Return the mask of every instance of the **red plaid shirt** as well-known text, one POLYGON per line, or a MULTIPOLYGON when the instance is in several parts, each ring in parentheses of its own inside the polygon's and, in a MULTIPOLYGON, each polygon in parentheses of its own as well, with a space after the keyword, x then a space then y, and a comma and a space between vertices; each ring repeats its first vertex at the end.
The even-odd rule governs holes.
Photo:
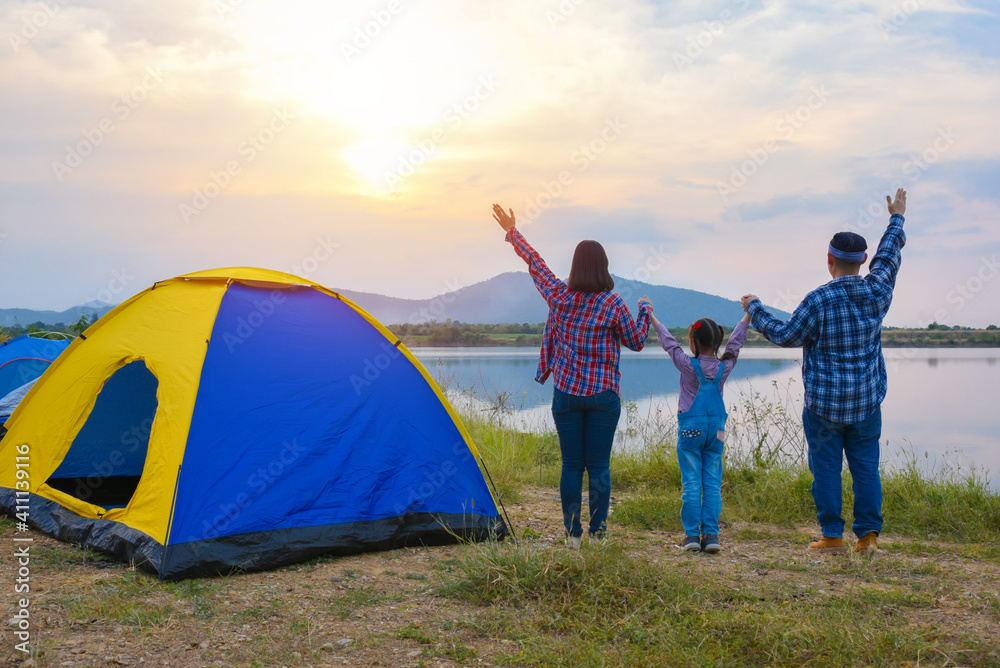
POLYGON ((618 393, 620 380, 619 361, 621 343, 636 351, 643 349, 650 323, 650 308, 645 305, 640 305, 638 318, 635 324, 621 296, 615 292, 583 293, 572 291, 552 273, 539 255, 527 242, 515 227, 507 235, 506 239, 527 264, 536 287, 548 304, 549 310, 535 380, 542 384, 553 372, 555 387, 564 393, 581 396, 589 396, 608 390, 618 393))

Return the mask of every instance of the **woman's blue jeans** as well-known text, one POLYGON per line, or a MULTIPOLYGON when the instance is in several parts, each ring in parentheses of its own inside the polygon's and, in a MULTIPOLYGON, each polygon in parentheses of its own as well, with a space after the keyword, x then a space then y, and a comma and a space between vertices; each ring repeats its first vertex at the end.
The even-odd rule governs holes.
POLYGON ((853 531, 859 538, 872 531, 881 532, 883 521, 881 512, 882 494, 879 467, 880 458, 881 412, 879 407, 864 421, 853 424, 841 424, 828 420, 805 408, 803 414, 803 424, 808 446, 808 463, 813 476, 812 492, 822 535, 838 538, 843 536, 845 523, 841 516, 842 508, 842 462, 846 455, 853 482, 854 504, 853 531))
POLYGON ((582 536, 582 481, 584 469, 588 472, 590 518, 589 531, 591 535, 603 533, 609 509, 611 489, 610 458, 614 437, 621 411, 620 397, 611 390, 588 396, 569 395, 554 388, 552 411, 559 439, 562 458, 562 469, 560 491, 564 522, 567 534, 571 536, 582 536))

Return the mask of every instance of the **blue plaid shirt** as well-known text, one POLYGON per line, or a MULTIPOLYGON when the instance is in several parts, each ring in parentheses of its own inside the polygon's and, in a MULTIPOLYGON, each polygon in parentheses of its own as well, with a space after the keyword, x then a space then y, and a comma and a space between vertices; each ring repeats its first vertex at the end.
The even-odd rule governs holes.
POLYGON ((905 243, 902 215, 893 215, 870 264, 868 276, 846 276, 833 280, 809 293, 796 309, 787 323, 777 320, 757 299, 750 303, 748 309, 753 327, 771 342, 783 347, 803 347, 802 368, 806 407, 818 415, 840 424, 860 423, 877 409, 885 397, 887 384, 886 369, 881 347, 881 324, 890 306, 895 282, 901 261, 901 249, 905 243))

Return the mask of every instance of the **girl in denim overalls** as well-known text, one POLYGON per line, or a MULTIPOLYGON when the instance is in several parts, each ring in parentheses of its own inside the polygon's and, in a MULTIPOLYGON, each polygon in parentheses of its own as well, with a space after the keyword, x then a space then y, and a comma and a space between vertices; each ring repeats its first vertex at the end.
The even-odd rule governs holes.
POLYGON ((654 317, 652 322, 656 329, 661 346, 670 354, 675 365, 681 373, 679 401, 677 451, 683 486, 681 519, 686 534, 682 548, 686 551, 703 551, 714 554, 722 549, 718 538, 721 509, 722 460, 727 414, 722 396, 724 382, 735 366, 738 354, 746 338, 749 320, 747 315, 733 330, 721 360, 717 356, 724 334, 723 328, 708 318, 701 318, 688 328, 689 347, 694 357, 688 356, 666 328, 654 317))

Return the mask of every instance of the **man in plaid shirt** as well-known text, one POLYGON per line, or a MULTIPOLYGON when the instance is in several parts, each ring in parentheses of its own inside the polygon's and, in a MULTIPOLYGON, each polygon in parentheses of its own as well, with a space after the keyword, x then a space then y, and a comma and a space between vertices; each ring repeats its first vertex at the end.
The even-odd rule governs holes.
POLYGON ((859 270, 867 258, 867 244, 861 236, 847 231, 835 235, 828 250, 828 268, 833 280, 809 293, 785 323, 772 316, 754 294, 741 300, 755 329, 771 342, 784 347, 803 347, 802 367, 805 396, 803 423, 809 451, 809 465, 814 478, 812 490, 823 538, 810 544, 811 549, 827 552, 844 552, 842 508, 842 459, 846 455, 853 480, 854 520, 852 528, 859 539, 854 551, 874 554, 882 524, 882 494, 879 468, 881 425, 880 406, 887 390, 886 370, 881 348, 881 325, 890 305, 905 238, 903 227, 907 193, 898 188, 894 201, 887 196, 890 221, 864 279, 859 270))

